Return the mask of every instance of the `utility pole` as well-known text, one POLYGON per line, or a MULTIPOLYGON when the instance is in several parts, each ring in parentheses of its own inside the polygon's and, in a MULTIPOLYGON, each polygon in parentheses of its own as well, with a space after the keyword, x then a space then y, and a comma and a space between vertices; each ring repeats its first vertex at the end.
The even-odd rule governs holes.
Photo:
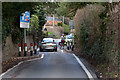
MULTIPOLYGON (((119 50, 120 50, 120 44, 119 46, 120 42, 120 34, 119 36, 120 30, 119 32, 120 28, 120 23, 119 25, 120 21, 120 1, 118 4, 118 45, 117 43, 118 47, 118 50, 119 50)), ((120 60, 117 61, 119 61, 118 64, 120 64, 120 60)), ((120 56, 120 55, 117 57, 119 58, 120 56)), ((119 53, 119 51, 118 51, 118 55, 119 53)), ((120 69, 120 67, 119 69, 118 72, 120 69)))
POLYGON ((54 17, 55 17, 53 13, 53 31, 54 33, 54 27, 55 29, 54 25, 55 27, 54 23, 55 19, 54 17))
POLYGON ((64 22, 64 15, 63 17, 63 24, 64 22))
POLYGON ((54 27, 54 13, 53 15, 53 29, 54 27))
POLYGON ((72 47, 72 52, 74 48, 74 35, 73 30, 74 24, 73 20, 70 20, 69 23, 70 29, 71 27, 72 39, 72 44, 73 42, 72 47))

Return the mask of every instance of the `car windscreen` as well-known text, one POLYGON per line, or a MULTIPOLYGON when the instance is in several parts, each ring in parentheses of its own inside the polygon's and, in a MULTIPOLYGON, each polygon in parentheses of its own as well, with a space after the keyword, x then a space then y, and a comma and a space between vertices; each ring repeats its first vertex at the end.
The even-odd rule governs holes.
POLYGON ((72 36, 66 36, 66 39, 72 39, 72 36))
POLYGON ((53 42, 53 39, 44 39, 43 42, 53 42))

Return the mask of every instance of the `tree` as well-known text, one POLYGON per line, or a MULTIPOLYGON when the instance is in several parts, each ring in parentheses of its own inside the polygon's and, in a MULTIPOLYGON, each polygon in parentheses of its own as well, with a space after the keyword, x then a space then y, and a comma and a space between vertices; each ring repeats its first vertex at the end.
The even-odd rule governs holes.
MULTIPOLYGON (((24 36, 23 37, 24 33, 24 30, 20 28, 20 15, 26 11, 30 11, 31 16, 32 14, 36 15, 38 17, 39 23, 34 26, 36 26, 36 29, 40 30, 40 32, 39 36, 41 36, 42 32, 41 32, 43 24, 44 26, 45 20, 45 15, 44 17, 45 11, 43 7, 43 3, 34 3, 28 2, 30 3, 26 2, 18 2, 20 3, 16 2, 15 3, 13 2, 10 3, 6 2, 2 4, 2 17, 3 15, 2 19, 3 23, 2 21, 3 25, 1 26, 3 26, 2 31, 2 37, 3 35, 2 40, 5 45, 5 43, 6 37, 10 35, 12 36, 12 39, 14 43, 22 42, 20 41, 22 40, 24 36), (39 7, 36 7, 37 6, 39 7)), ((32 16, 32 18, 35 18, 35 16, 34 17, 32 16)), ((37 23, 37 21, 35 22, 37 23)))
POLYGON ((39 24, 39 20, 37 15, 36 15, 31 15, 30 22, 30 28, 27 29, 28 34, 33 35, 33 40, 36 41, 36 37, 37 33, 36 33, 39 26, 38 22, 39 24))
POLYGON ((6 2, 2 4, 2 17, 3 15, 2 20, 3 21, 2 24, 3 22, 2 27, 3 25, 2 32, 2 40, 5 44, 6 37, 10 35, 12 36, 12 39, 14 43, 16 43, 20 42, 23 38, 23 29, 20 28, 20 17, 21 13, 24 13, 26 11, 31 11, 33 6, 37 5, 35 4, 37 3, 28 3, 24 2, 26 3, 21 2, 17 3, 18 2, 13 3, 15 2, 8 3, 8 1, 6 4, 6 2))
POLYGON ((80 9, 87 5, 92 4, 94 3, 90 2, 62 2, 57 4, 59 5, 59 6, 56 11, 57 11, 57 15, 61 16, 65 16, 71 18, 73 18, 75 16, 77 9, 80 9))
POLYGON ((43 3, 44 10, 46 11, 46 15, 52 15, 57 13, 56 9, 60 6, 58 4, 60 3, 52 2, 54 3, 48 2, 47 3, 43 3))
POLYGON ((38 31, 37 35, 39 41, 40 40, 42 39, 42 25, 43 27, 46 21, 45 20, 46 16, 45 15, 46 11, 44 9, 43 5, 36 5, 33 9, 34 13, 38 18, 38 26, 36 30, 38 31))

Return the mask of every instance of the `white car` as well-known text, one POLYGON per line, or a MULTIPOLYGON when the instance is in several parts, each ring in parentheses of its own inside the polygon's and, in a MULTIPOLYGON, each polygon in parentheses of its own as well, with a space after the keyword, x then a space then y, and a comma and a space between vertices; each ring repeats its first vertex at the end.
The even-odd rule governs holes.
POLYGON ((57 45, 54 40, 53 38, 43 38, 42 42, 40 44, 40 51, 42 52, 44 50, 50 50, 57 51, 57 45))

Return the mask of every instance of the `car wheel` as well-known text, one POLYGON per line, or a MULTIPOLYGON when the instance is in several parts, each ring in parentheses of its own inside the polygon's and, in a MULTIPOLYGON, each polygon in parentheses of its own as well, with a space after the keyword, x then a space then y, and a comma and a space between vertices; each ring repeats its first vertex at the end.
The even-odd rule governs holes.
POLYGON ((57 48, 53 51, 56 51, 57 53, 57 48))
POLYGON ((68 51, 69 50, 69 46, 67 46, 68 51))
POLYGON ((43 49, 40 48, 40 52, 43 52, 43 49))

